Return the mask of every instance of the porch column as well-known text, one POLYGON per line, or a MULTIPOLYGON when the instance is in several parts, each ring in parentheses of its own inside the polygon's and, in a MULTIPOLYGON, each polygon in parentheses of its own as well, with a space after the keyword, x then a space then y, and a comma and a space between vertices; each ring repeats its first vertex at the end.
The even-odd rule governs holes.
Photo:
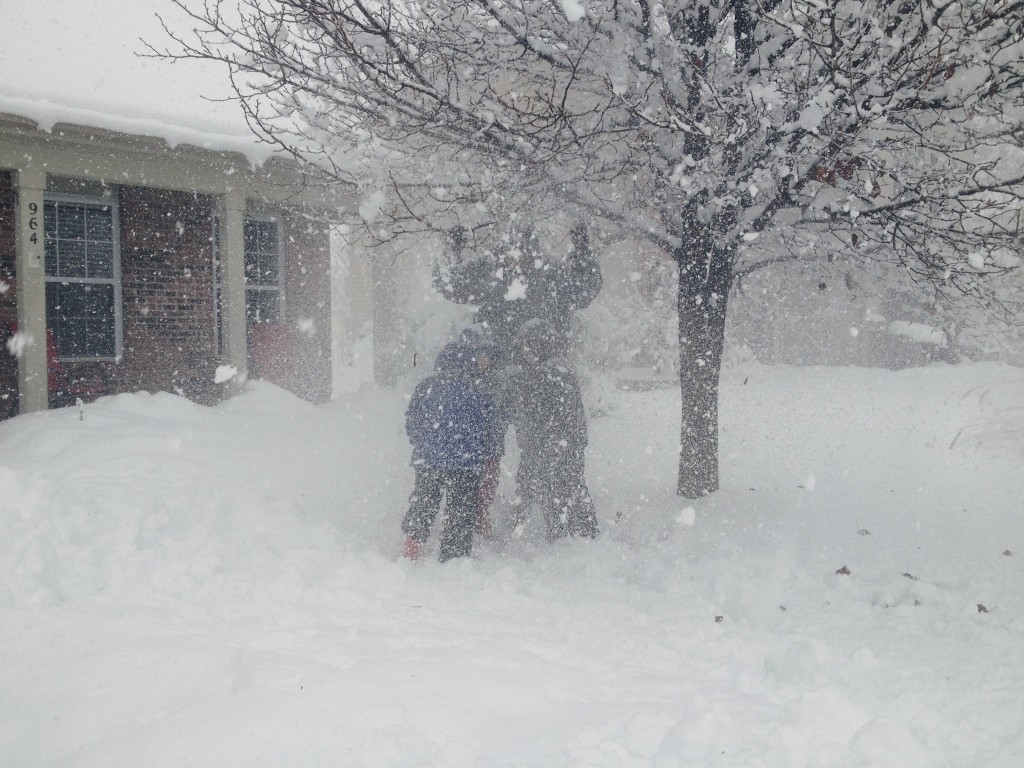
POLYGON ((220 245, 222 334, 223 362, 237 368, 236 384, 244 383, 247 376, 248 353, 247 348, 247 331, 244 259, 244 224, 246 208, 246 198, 243 190, 228 190, 221 198, 221 222, 220 245))
POLYGON ((31 342, 21 350, 18 367, 19 404, 21 413, 46 410, 48 406, 48 388, 44 251, 44 196, 46 184, 45 170, 30 164, 14 174, 16 194, 15 232, 18 332, 31 338, 31 342))

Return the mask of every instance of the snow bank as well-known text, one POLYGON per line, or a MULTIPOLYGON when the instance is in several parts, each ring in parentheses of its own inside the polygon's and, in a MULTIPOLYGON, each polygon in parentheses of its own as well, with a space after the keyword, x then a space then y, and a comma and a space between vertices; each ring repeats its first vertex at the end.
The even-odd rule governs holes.
POLYGON ((679 401, 673 391, 605 392, 606 414, 592 419, 588 471, 604 530, 598 541, 545 543, 537 536, 478 543, 472 560, 397 562, 400 522, 412 481, 402 423, 405 394, 368 389, 317 408, 259 381, 217 408, 204 408, 168 394, 121 395, 78 409, 28 415, 0 425, 0 708, 0 765, 132 765, 601 766, 942 767, 1019 765, 1024 754, 1024 596, 1021 592, 1024 523, 1021 519, 1024 371, 991 364, 887 372, 852 368, 774 368, 745 363, 726 370, 722 393, 722 492, 692 504, 672 495, 679 401))

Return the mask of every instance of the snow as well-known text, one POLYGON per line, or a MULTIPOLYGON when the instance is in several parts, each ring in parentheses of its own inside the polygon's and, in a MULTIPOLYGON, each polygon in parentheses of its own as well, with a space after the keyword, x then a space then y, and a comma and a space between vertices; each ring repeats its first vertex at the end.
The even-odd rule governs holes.
POLYGON ((946 335, 942 330, 920 323, 905 321, 891 321, 887 328, 889 333, 896 336, 902 336, 925 344, 929 344, 939 347, 945 347, 947 343, 946 335))
MULTIPOLYGON (((599 540, 545 543, 529 525, 525 537, 478 543, 470 560, 400 562, 400 520, 413 482, 401 423, 411 381, 397 392, 367 388, 315 407, 261 381, 213 409, 167 394, 121 394, 84 407, 22 416, 0 426, 0 766, 372 766, 660 768, 679 766, 884 768, 977 766, 1012 768, 1024 764, 1024 518, 1024 371, 992 362, 890 371, 863 368, 775 367, 737 361, 724 370, 721 396, 723 491, 691 503, 672 494, 678 439, 678 393, 670 389, 627 393, 596 377, 603 410, 592 418, 587 470, 602 522, 599 540)), ((514 440, 505 467, 514 472, 514 440)), ((512 493, 507 473, 499 495, 512 493)))
POLYGON ((562 10, 569 22, 577 22, 584 18, 586 14, 586 10, 583 4, 578 0, 560 0, 562 10))
POLYGON ((186 32, 193 25, 169 0, 106 0, 101 7, 88 3, 69 3, 64 0, 35 0, 5 4, 0 32, 0 46, 5 64, 0 70, 0 111, 33 119, 43 131, 65 123, 163 139, 173 146, 181 144, 243 153, 253 165, 263 162, 273 153, 270 145, 259 143, 247 125, 240 105, 233 99, 226 67, 210 61, 169 61, 144 56, 147 42, 160 51, 174 46, 159 23, 158 13, 172 30, 186 32))
POLYGON ((215 371, 214 380, 215 384, 222 384, 235 378, 238 374, 238 370, 236 366, 224 364, 217 367, 215 371))
POLYGON ((34 339, 32 335, 26 332, 20 331, 15 331, 9 338, 5 344, 7 352, 13 357, 20 359, 26 349, 34 343, 34 339))
POLYGON ((387 203, 386 194, 380 190, 376 190, 364 196, 359 205, 359 213, 361 218, 366 224, 371 225, 377 221, 385 207, 387 203))
POLYGON ((519 277, 515 277, 510 283, 503 298, 506 301, 512 301, 525 300, 527 294, 526 283, 519 277))

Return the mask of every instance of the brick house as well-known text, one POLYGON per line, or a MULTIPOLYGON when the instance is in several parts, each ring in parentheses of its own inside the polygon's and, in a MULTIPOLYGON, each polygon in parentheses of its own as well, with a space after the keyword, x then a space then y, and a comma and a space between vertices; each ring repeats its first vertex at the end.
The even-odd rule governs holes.
POLYGON ((281 166, 257 176, 243 157, 186 147, 171 148, 158 140, 99 132, 68 125, 46 133, 15 116, 0 115, 0 332, 8 339, 15 328, 26 329, 33 339, 49 338, 49 354, 40 343, 23 348, 19 359, 7 353, 0 368, 0 416, 66 403, 69 398, 138 390, 172 390, 206 404, 222 397, 225 388, 214 379, 218 366, 228 364, 252 376, 267 379, 313 401, 330 397, 330 249, 325 198, 302 192, 281 166))
MULTIPOLYGON (((61 40, 68 60, 57 61, 20 32, 38 27, 32 5, 11 9, 2 40, 6 72, 0 76, 0 339, 9 344, 0 350, 0 418, 124 391, 173 391, 202 403, 214 403, 247 377, 267 379, 314 402, 327 400, 331 393, 331 311, 329 223, 348 202, 348 191, 315 184, 309 170, 258 146, 235 105, 205 101, 199 94, 217 84, 207 70, 170 79, 164 62, 137 58, 96 16, 51 2, 45 22, 61 40), (21 90, 29 72, 39 75, 31 92, 21 90), (232 368, 240 374, 226 382, 222 374, 232 368)), ((118 0, 126 23, 152 24, 152 10, 118 0)))

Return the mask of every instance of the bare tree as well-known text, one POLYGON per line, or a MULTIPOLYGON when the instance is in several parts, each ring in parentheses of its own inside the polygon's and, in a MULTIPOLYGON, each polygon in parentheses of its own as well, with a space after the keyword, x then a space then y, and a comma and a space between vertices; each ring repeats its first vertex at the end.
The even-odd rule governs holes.
POLYGON ((677 262, 682 416, 678 492, 692 498, 718 489, 718 386, 728 300, 735 277, 772 260, 837 256, 853 260, 892 259, 948 299, 993 300, 989 285, 1020 264, 1021 187, 1024 182, 1024 0, 376 0, 261 0, 177 2, 196 24, 196 32, 163 54, 224 60, 254 130, 268 141, 340 179, 389 191, 389 205, 370 219, 378 237, 459 224, 474 231, 515 213, 536 217, 565 204, 650 240, 677 262))

